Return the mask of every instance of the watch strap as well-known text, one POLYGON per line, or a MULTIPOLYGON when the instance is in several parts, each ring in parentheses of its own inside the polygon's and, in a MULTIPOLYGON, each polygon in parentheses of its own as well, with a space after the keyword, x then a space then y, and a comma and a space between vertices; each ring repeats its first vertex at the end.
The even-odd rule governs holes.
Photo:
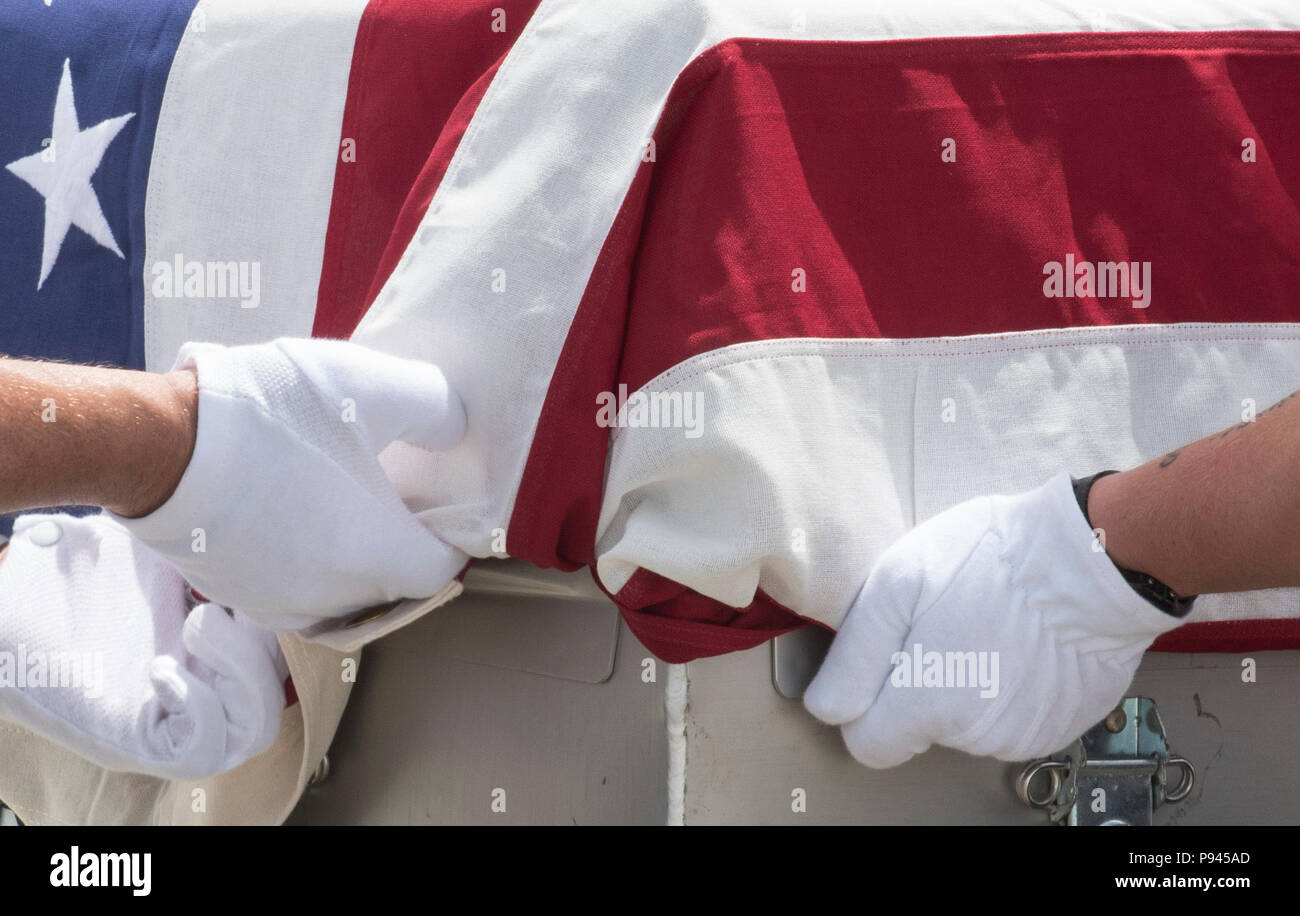
MULTIPOLYGON (((1176 618, 1185 617, 1190 611, 1196 596, 1180 596, 1160 580, 1146 573, 1125 568, 1116 563, 1117 570, 1136 592, 1160 610, 1176 618)), ((1092 486, 1098 479, 1119 472, 1113 469, 1099 472, 1085 478, 1072 478, 1075 494, 1081 511, 1090 528, 1094 527, 1088 513, 1088 499, 1092 486)))

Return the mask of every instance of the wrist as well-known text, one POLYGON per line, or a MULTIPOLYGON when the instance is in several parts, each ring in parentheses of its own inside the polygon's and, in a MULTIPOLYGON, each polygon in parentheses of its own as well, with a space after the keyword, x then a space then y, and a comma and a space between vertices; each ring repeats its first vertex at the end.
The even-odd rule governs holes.
POLYGON ((140 386, 134 394, 145 419, 128 440, 122 463, 125 470, 120 495, 103 503, 111 511, 128 519, 148 515, 168 500, 177 487, 192 457, 197 433, 198 389, 196 374, 187 369, 161 374, 139 374, 140 386))
POLYGON ((1118 567, 1132 569, 1142 569, 1144 560, 1141 549, 1144 539, 1140 537, 1133 538, 1133 521, 1125 510, 1132 506, 1131 496, 1127 495, 1128 479, 1123 472, 1110 472, 1095 478, 1085 497, 1083 511, 1106 553, 1118 567))
POLYGON ((1190 611, 1195 595, 1172 586, 1160 557, 1150 549, 1154 546, 1167 548, 1169 538, 1146 528, 1153 523, 1164 523, 1160 515, 1141 511, 1131 472, 1106 471, 1076 483, 1076 492, 1084 515, 1107 555, 1133 589, 1164 612, 1176 617, 1183 617, 1190 611))

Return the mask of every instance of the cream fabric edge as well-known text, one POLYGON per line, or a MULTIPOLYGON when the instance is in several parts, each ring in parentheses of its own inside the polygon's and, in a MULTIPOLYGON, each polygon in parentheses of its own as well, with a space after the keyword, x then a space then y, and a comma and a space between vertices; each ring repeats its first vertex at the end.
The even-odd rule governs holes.
MULTIPOLYGON (((639 569, 648 570, 734 608, 748 606, 759 589, 781 604, 834 628, 839 625, 877 555, 910 527, 967 498, 1032 489, 1063 469, 1079 475, 1107 468, 1129 468, 1238 422, 1248 400, 1259 412, 1295 389, 1300 373, 1300 323, 1186 324, 1078 328, 950 338, 884 339, 779 339, 733 345, 688 359, 644 385, 641 392, 677 393, 702 405, 703 434, 691 439, 679 428, 617 428, 613 433, 597 535, 596 572, 608 592, 616 595, 639 569), (953 421, 943 419, 946 400, 952 400, 953 421)), ((1191 621, 1300 617, 1300 590, 1278 589, 1201 597, 1191 621)))

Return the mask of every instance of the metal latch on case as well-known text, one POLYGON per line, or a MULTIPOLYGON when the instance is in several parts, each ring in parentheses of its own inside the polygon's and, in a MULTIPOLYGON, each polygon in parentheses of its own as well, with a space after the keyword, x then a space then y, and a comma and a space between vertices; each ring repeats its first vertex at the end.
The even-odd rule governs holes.
POLYGON ((1015 781, 1017 794, 1026 805, 1047 811, 1051 822, 1073 826, 1149 826, 1156 807, 1186 798, 1193 788, 1196 773, 1190 761, 1169 752, 1164 727, 1154 700, 1144 697, 1127 697, 1104 719, 1062 752, 1026 764, 1015 781), (1177 782, 1170 783, 1171 771, 1178 773, 1177 782))

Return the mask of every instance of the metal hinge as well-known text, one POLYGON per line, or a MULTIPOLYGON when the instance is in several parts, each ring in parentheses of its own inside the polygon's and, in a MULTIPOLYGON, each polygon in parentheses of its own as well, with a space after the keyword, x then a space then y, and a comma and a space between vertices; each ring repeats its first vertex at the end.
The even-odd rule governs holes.
POLYGON ((1028 806, 1046 810, 1052 822, 1075 826, 1150 826, 1154 809, 1167 802, 1177 802, 1187 797, 1194 785, 1196 771, 1189 760, 1169 753, 1164 727, 1154 701, 1144 697, 1129 697, 1073 744, 1053 756, 1027 763, 1016 780, 1016 792, 1028 806), (1177 782, 1171 785, 1168 777, 1172 769, 1180 774, 1177 782))

